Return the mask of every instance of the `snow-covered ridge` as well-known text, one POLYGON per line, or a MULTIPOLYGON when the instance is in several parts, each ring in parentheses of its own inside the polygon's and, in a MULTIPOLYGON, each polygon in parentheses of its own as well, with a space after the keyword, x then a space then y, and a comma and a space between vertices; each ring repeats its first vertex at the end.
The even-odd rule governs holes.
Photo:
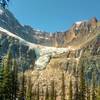
POLYGON ((35 64, 37 69, 41 69, 46 68, 46 67, 48 64, 51 58, 57 55, 68 52, 70 50, 67 48, 59 48, 51 47, 48 47, 40 49, 39 53, 39 57, 36 61, 35 64))
POLYGON ((78 21, 74 24, 79 25, 84 22, 82 21, 78 21))
MULTIPOLYGON (((20 41, 18 42, 22 42, 21 43, 26 45, 29 46, 30 49, 39 48, 47 48, 47 46, 44 46, 33 43, 29 42, 22 38, 18 36, 7 30, 1 27, 0 26, 0 31, 4 33, 2 34, 7 34, 9 36, 13 37, 18 40, 20 41)), ((52 48, 51 46, 50 48, 52 48)), ((49 48, 49 47, 48 46, 48 48, 49 48)))
POLYGON ((0 31, 3 32, 3 33, 8 35, 17 39, 19 39, 19 40, 24 42, 25 40, 12 33, 5 29, 1 27, 0 26, 0 31))
POLYGON ((0 31, 4 33, 2 34, 7 34, 9 36, 14 37, 14 38, 19 40, 19 42, 23 43, 28 46, 30 47, 28 48, 33 48, 38 47, 40 46, 33 43, 29 42, 16 35, 1 27, 0 26, 0 31))
POLYGON ((1 30, 2 34, 6 34, 12 37, 14 37, 14 38, 19 40, 19 42, 24 44, 28 46, 29 46, 29 48, 37 50, 38 48, 39 51, 37 55, 39 55, 37 61, 36 59, 35 65, 38 66, 36 67, 40 69, 41 68, 47 67, 46 66, 49 62, 51 58, 52 57, 53 57, 60 54, 68 52, 71 48, 62 48, 50 47, 39 45, 29 42, 14 34, 1 27, 0 28, 0 32, 1 30))
MULTIPOLYGON (((19 40, 19 42, 23 43, 31 48, 39 48, 43 49, 41 48, 47 49, 48 52, 50 50, 48 49, 55 51, 57 51, 55 50, 60 51, 58 50, 56 49, 59 49, 55 47, 51 47, 39 45, 29 42, 18 36, 7 30, 1 27, 0 26, 0 31, 4 33, 2 34, 7 34, 9 36, 14 37, 14 38, 19 40)), ((61 49, 67 49, 65 48, 58 48, 61 49)))
POLYGON ((81 20, 83 21, 79 21, 75 22, 76 25, 80 25, 85 22, 88 22, 88 20, 81 20))

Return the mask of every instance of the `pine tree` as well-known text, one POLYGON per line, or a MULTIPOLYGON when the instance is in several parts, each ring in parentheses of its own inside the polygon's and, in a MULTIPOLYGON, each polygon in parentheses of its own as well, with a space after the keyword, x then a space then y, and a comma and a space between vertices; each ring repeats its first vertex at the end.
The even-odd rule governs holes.
POLYGON ((85 86, 85 78, 84 71, 84 67, 83 64, 80 68, 80 98, 79 96, 80 100, 85 100, 85 93, 86 95, 85 91, 86 93, 85 86))
POLYGON ((39 82, 37 85, 37 91, 36 96, 36 100, 39 100, 40 98, 40 93, 39 86, 39 82))
POLYGON ((79 93, 78 80, 78 72, 76 72, 75 81, 74 85, 75 87, 74 100, 79 100, 79 93))
POLYGON ((72 100, 73 95, 72 90, 72 80, 70 78, 69 89, 69 100, 72 100))
POLYGON ((54 84, 54 80, 53 82, 52 80, 51 85, 50 98, 52 100, 54 100, 54 91, 55 93, 54 84))
POLYGON ((26 100, 32 100, 32 83, 30 75, 28 78, 27 88, 26 93, 26 100))
POLYGON ((85 100, 90 100, 90 90, 89 83, 87 83, 86 88, 86 97, 87 99, 85 100))
POLYGON ((4 99, 3 98, 3 65, 1 61, 0 66, 0 100, 4 99))
POLYGON ((57 96, 57 91, 55 89, 54 94, 54 100, 56 100, 57 96))
POLYGON ((41 94, 41 100, 44 100, 44 91, 42 87, 41 94))
POLYGON ((18 83, 18 66, 15 59, 13 61, 12 74, 12 78, 11 76, 12 82, 12 87, 11 85, 12 89, 11 88, 12 91, 12 99, 16 100, 15 99, 17 98, 18 88, 19 84, 18 83))
POLYGON ((36 87, 32 92, 32 100, 36 100, 36 87))
POLYGON ((93 72, 92 77, 92 95, 91 93, 92 97, 92 100, 96 100, 96 92, 95 94, 96 90, 96 83, 95 85, 96 80, 95 76, 95 72, 93 72))
POLYGON ((3 77, 3 91, 4 99, 6 99, 10 100, 11 98, 12 86, 11 88, 12 84, 11 86, 12 81, 11 76, 12 60, 12 55, 10 50, 9 50, 7 55, 5 56, 4 63, 3 77))
POLYGON ((61 86, 62 89, 61 100, 65 100, 65 82, 64 73, 62 73, 62 88, 61 86))
POLYGON ((97 100, 100 100, 100 84, 99 82, 97 89, 97 100))
POLYGON ((24 100, 25 98, 25 74, 24 76, 25 73, 23 69, 22 75, 21 79, 22 77, 21 81, 22 79, 21 84, 19 94, 19 100, 24 100))
POLYGON ((36 89, 37 88, 35 88, 32 94, 32 99, 35 100, 36 100, 36 94, 37 96, 36 89))
POLYGON ((47 85, 45 95, 45 100, 49 100, 49 96, 48 87, 47 85))

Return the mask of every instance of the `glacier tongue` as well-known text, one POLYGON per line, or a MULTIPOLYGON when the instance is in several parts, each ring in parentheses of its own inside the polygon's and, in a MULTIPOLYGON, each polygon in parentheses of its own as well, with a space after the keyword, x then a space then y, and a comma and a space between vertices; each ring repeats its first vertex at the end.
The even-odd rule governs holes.
POLYGON ((67 48, 62 48, 48 47, 44 47, 46 48, 41 48, 39 51, 39 53, 40 57, 36 60, 35 65, 37 69, 41 69, 46 68, 46 67, 50 61, 51 58, 55 56, 69 51, 69 49, 67 48))
POLYGON ((66 48, 62 48, 50 47, 44 47, 46 48, 42 48, 40 51, 40 56, 47 55, 49 55, 54 56, 68 51, 68 49, 66 48))
POLYGON ((35 49, 36 53, 37 52, 36 55, 38 56, 36 61, 35 64, 36 68, 38 69, 42 69, 46 67, 46 66, 49 62, 51 58, 57 55, 68 52, 71 48, 63 48, 49 47, 35 44, 27 41, 16 35, 1 27, 0 28, 0 32, 1 30, 2 34, 7 34, 9 36, 14 37, 14 38, 19 40, 19 42, 20 42, 28 46, 29 46, 30 49, 35 49), (38 52, 36 51, 38 50, 38 52))
POLYGON ((46 68, 46 67, 49 62, 51 57, 49 56, 51 55, 43 55, 45 56, 40 56, 35 63, 36 70, 37 69, 42 69, 46 68))

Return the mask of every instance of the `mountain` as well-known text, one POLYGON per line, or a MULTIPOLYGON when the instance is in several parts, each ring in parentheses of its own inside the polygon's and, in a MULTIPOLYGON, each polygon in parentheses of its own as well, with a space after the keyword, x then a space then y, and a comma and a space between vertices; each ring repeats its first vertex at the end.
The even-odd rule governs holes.
POLYGON ((50 33, 38 30, 31 27, 32 26, 24 25, 24 26, 19 23, 11 12, 7 9, 5 9, 1 7, 0 10, 0 36, 1 50, 0 54, 2 58, 6 54, 9 49, 12 51, 13 57, 17 59, 17 60, 20 65, 19 69, 22 70, 23 66, 26 71, 26 74, 32 76, 32 80, 35 86, 39 83, 37 82, 41 83, 39 87, 45 87, 47 83, 49 85, 52 80, 55 80, 56 87, 58 90, 58 94, 60 94, 60 90, 61 84, 60 86, 62 72, 64 72, 66 76, 65 80, 66 84, 65 88, 66 87, 68 87, 68 83, 70 79, 71 76, 73 80, 73 84, 75 81, 75 75, 76 71, 79 71, 81 66, 84 66, 86 79, 89 81, 91 80, 92 72, 95 71, 96 73, 97 78, 97 82, 100 81, 100 30, 100 21, 98 21, 95 17, 89 20, 86 20, 75 22, 70 29, 64 32, 58 32, 50 33), (31 67, 31 70, 27 70, 30 69, 31 67))

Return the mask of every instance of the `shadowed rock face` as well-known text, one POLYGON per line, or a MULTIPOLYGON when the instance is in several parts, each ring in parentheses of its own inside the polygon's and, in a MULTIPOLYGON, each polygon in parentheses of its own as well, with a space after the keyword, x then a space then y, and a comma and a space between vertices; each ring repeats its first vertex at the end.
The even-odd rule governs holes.
MULTIPOLYGON (((77 58, 78 51, 80 51, 80 49, 84 47, 84 45, 88 46, 88 42, 92 41, 98 34, 100 29, 100 26, 97 26, 97 23, 99 23, 95 17, 91 19, 88 21, 81 21, 74 23, 74 24, 68 31, 62 32, 57 32, 51 33, 43 32, 39 30, 36 30, 27 25, 23 26, 19 23, 10 11, 6 9, 0 8, 1 12, 0 15, 0 26, 5 29, 11 32, 17 36, 18 37, 16 40, 16 37, 13 37, 13 40, 19 41, 19 38, 21 38, 26 41, 22 42, 15 42, 11 44, 14 45, 13 48, 15 50, 14 54, 15 52, 14 56, 17 56, 19 51, 18 50, 18 49, 21 43, 22 47, 22 54, 29 52, 30 48, 30 47, 35 49, 33 51, 34 56, 33 57, 36 61, 35 65, 40 68, 40 67, 45 68, 53 57, 60 57, 62 54, 67 53, 68 53, 67 57, 65 57, 69 59, 73 57, 76 58, 77 58), (35 48, 32 43, 36 43, 35 44, 35 48), (32 42, 31 43, 27 43, 30 42, 32 42), (38 47, 39 45, 39 49, 38 47), (37 52, 38 50, 38 54, 37 52)), ((1 39, 3 50, 2 54, 8 53, 7 52, 8 48, 9 50, 9 46, 11 43, 11 36, 7 36, 7 34, 2 34, 1 39)), ((92 49, 90 50, 94 51, 92 53, 94 54, 99 52, 99 48, 98 48, 100 43, 98 42, 100 42, 99 35, 97 40, 96 38, 95 48, 94 46, 89 45, 92 49)))
POLYGON ((25 70, 30 68, 34 66, 34 70, 32 70, 28 73, 27 71, 27 75, 32 75, 33 81, 36 86, 38 82, 42 85, 39 87, 46 87, 47 83, 49 85, 52 80, 55 80, 56 87, 60 95, 61 79, 62 72, 64 72, 66 76, 65 80, 66 84, 66 88, 68 87, 68 83, 71 76, 73 80, 74 83, 75 79, 75 75, 76 71, 79 71, 80 66, 84 66, 85 68, 85 75, 87 80, 91 80, 91 75, 94 70, 96 71, 97 79, 97 81, 100 81, 100 31, 100 22, 95 18, 93 18, 88 21, 81 21, 74 23, 74 25, 67 31, 63 32, 59 32, 49 33, 38 30, 36 30, 29 26, 28 25, 22 26, 11 13, 6 9, 0 8, 1 9, 0 18, 0 29, 0 42, 2 46, 1 50, 0 55, 3 56, 7 53, 8 49, 11 49, 13 56, 13 58, 16 58, 21 67, 20 68, 19 67, 20 71, 23 66, 25 70), (12 32, 10 36, 7 31, 12 32), (2 30, 4 29, 8 30, 6 31, 2 30))
POLYGON ((6 9, 0 8, 0 45, 1 43, 0 55, 2 58, 6 54, 9 49, 11 50, 13 58, 16 58, 17 62, 19 65, 19 70, 21 71, 23 67, 25 71, 26 69, 26 76, 31 76, 32 78, 33 85, 33 91, 39 82, 40 87, 45 89, 48 84, 49 90, 52 80, 56 81, 55 82, 55 87, 57 91, 57 96, 61 95, 61 87, 62 81, 61 83, 62 77, 62 72, 64 72, 65 76, 64 80, 65 82, 66 94, 68 94, 68 89, 70 77, 72 79, 72 83, 74 84, 76 75, 76 73, 78 77, 80 76, 79 71, 80 71, 80 67, 83 66, 85 70, 85 76, 87 81, 91 81, 92 72, 95 71, 97 78, 97 82, 99 81, 100 82, 100 35, 100 22, 95 18, 93 18, 88 21, 81 21, 74 23, 72 27, 67 31, 63 32, 58 32, 50 33, 37 30, 27 25, 23 26, 18 22, 11 12, 6 9), (27 70, 31 68, 35 70, 27 70))
POLYGON ((36 57, 35 52, 35 50, 34 49, 30 49, 29 46, 28 46, 24 43, 23 43, 19 40, 6 34, 2 32, 1 31, 0 29, 0 46, 1 44, 0 53, 0 58, 1 56, 3 60, 3 57, 7 54, 8 50, 10 50, 12 54, 12 57, 16 59, 18 62, 19 66, 23 66, 18 69, 21 70, 22 70, 22 67, 24 67, 24 69, 29 69, 33 62, 36 57))
POLYGON ((87 37, 88 35, 88 37, 92 35, 94 29, 97 28, 97 22, 96 18, 94 18, 88 21, 83 21, 80 23, 76 22, 68 31, 62 32, 58 32, 50 33, 38 31, 39 32, 35 31, 32 31, 32 28, 30 34, 32 34, 33 39, 37 41, 35 41, 36 44, 40 44, 46 46, 61 47, 68 47, 70 45, 77 45, 81 44, 78 42, 83 42, 87 37))
POLYGON ((96 28, 97 20, 96 18, 92 18, 92 19, 88 21, 84 21, 76 22, 68 31, 62 32, 58 32, 50 33, 43 31, 37 30, 33 28, 30 26, 26 25, 24 26, 19 23, 14 16, 9 10, 5 9, 4 9, 0 7, 0 8, 2 12, 0 15, 0 26, 4 28, 5 29, 6 29, 15 34, 28 41, 34 43, 46 46, 62 47, 65 47, 69 45, 67 44, 71 44, 72 40, 73 42, 76 41, 78 38, 79 42, 81 39, 85 39, 83 37, 84 33, 90 33, 88 32, 93 30, 92 29, 96 28), (80 33, 82 34, 79 34, 80 33))
MULTIPOLYGON (((37 85, 39 81, 40 85, 40 89, 43 88, 45 89, 48 84, 49 90, 51 85, 50 83, 51 83, 53 79, 55 82, 55 86, 58 95, 61 95, 61 88, 62 80, 61 82, 62 76, 62 72, 64 72, 65 76, 64 80, 65 80, 66 95, 68 95, 68 89, 70 77, 72 80, 74 86, 76 74, 78 77, 80 76, 80 67, 83 66, 85 70, 85 73, 86 81, 91 82, 92 77, 91 77, 93 72, 95 71, 96 77, 96 82, 100 82, 100 51, 100 44, 98 45, 96 41, 98 41, 99 34, 95 38, 88 42, 80 48, 75 49, 69 48, 67 52, 58 53, 50 58, 49 59, 51 60, 46 63, 46 68, 41 70, 40 71, 36 70, 31 71, 31 72, 27 72, 27 75, 29 75, 29 73, 31 73, 33 84, 34 82, 34 85, 33 90, 37 85), (77 73, 79 74, 77 75, 76 73, 77 73), (94 49, 95 47, 95 51, 94 49)), ((47 55, 47 51, 46 53, 43 52, 39 60, 41 59, 42 60, 46 58, 44 56, 43 58, 43 54, 45 56, 47 55)), ((47 57, 45 61, 42 61, 42 66, 44 62, 47 61, 48 58, 47 57)), ((47 49, 48 53, 51 53, 48 51, 47 49)), ((74 91, 74 88, 73 89, 74 91)))

